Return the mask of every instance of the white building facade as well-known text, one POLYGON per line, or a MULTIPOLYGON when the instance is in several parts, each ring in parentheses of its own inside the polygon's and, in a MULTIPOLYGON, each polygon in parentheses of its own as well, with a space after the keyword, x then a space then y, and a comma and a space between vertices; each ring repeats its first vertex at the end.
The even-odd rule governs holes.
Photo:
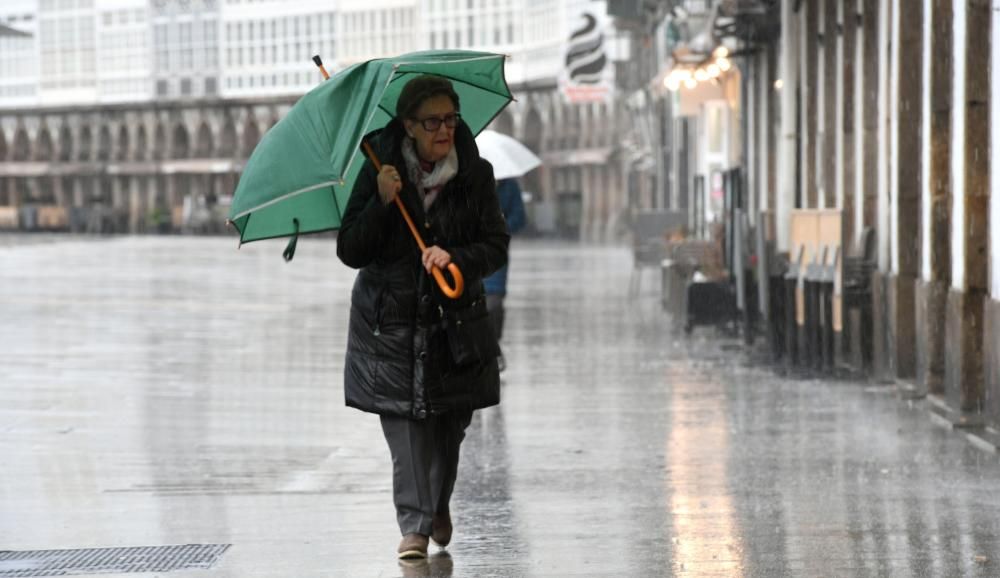
POLYGON ((38 28, 38 7, 37 0, 12 0, 0 4, 0 37, 0 102, 30 105, 37 101, 39 73, 37 36, 38 28))
POLYGON ((509 54, 507 77, 512 86, 556 78, 562 68, 566 42, 576 13, 587 3, 579 0, 372 0, 364 3, 332 0, 7 0, 0 5, 0 23, 10 28, 0 38, 0 108, 92 103, 137 102, 159 99, 266 96, 305 93, 320 80, 311 57, 320 54, 330 72, 369 59, 426 49, 475 49, 509 54))
POLYGON ((156 99, 211 97, 219 95, 220 52, 219 31, 220 20, 218 0, 151 0, 152 63, 151 74, 154 85, 154 95, 156 99))
POLYGON ((281 0, 252 1, 246 0, 226 0, 222 6, 219 49, 222 66, 220 71, 221 95, 225 97, 242 97, 284 94, 302 94, 314 86, 321 78, 310 58, 318 53, 330 69, 337 52, 336 45, 338 17, 337 4, 328 0, 303 0, 292 2, 281 0))
POLYGON ((150 78, 150 66, 152 45, 150 31, 150 12, 147 0, 102 0, 98 3, 97 18, 97 51, 98 99, 102 102, 124 102, 149 100, 153 94, 153 84, 150 78))
MULTIPOLYGON (((615 151, 639 139, 614 125, 621 112, 610 89, 601 101, 573 100, 561 84, 571 37, 589 25, 580 15, 586 10, 598 15, 605 42, 591 48, 606 52, 614 42, 604 3, 587 0, 128 0, 6 0, 0 3, 0 41, 13 49, 0 52, 0 124, 0 161, 13 161, 0 176, 0 205, 35 203, 79 206, 110 186, 114 204, 128 205, 129 230, 143 231, 143 214, 152 207, 172 211, 194 184, 218 197, 225 196, 254 145, 299 97, 322 82, 311 57, 319 55, 330 73, 369 59, 428 49, 473 49, 507 54, 507 80, 517 99, 495 120, 494 129, 517 137, 542 156, 545 166, 522 179, 538 213, 533 216, 539 232, 598 240, 617 237, 630 196, 622 192, 629 182, 615 151), (135 163, 114 167, 118 181, 86 174, 66 176, 64 183, 48 183, 42 163, 72 161, 95 163, 88 171, 112 170, 100 163, 123 161, 135 163)), ((641 56, 639 50, 607 56, 608 67, 641 56)))

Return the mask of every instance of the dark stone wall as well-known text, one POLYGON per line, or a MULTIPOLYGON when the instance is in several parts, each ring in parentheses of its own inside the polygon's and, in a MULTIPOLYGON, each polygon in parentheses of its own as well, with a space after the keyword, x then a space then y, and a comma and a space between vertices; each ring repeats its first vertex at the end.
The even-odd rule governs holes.
POLYGON ((889 368, 891 377, 906 379, 914 377, 915 373, 915 332, 916 328, 914 312, 915 308, 914 294, 915 282, 912 277, 907 277, 892 275, 887 278, 887 295, 889 322, 888 326, 889 368))
POLYGON ((1000 338, 1000 302, 990 299, 985 301, 984 308, 984 330, 985 334, 984 349, 984 406, 988 421, 995 425, 1000 424, 1000 338))
POLYGON ((873 272, 871 284, 872 289, 873 343, 873 372, 876 379, 887 379, 892 376, 891 347, 891 327, 889 319, 890 306, 888 296, 888 280, 886 274, 879 272, 873 272))
POLYGON ((945 394, 948 405, 957 410, 965 412, 981 412, 983 407, 983 326, 984 294, 980 291, 960 291, 951 288, 948 292, 945 351, 945 394))
POLYGON ((944 393, 945 354, 944 356, 946 310, 948 291, 948 286, 941 282, 917 281, 915 286, 916 330, 917 339, 915 372, 918 385, 925 391, 939 395, 944 393))

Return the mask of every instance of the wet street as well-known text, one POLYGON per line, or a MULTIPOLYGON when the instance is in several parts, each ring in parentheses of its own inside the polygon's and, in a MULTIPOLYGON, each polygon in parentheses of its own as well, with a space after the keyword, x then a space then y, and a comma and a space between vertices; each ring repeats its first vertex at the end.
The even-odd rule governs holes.
MULTIPOLYGON (((933 424, 924 402, 903 401, 893 388, 882 384, 781 378, 730 340, 700 328, 689 338, 674 334, 658 303, 658 285, 648 271, 638 299, 627 294, 632 259, 626 249, 514 240, 505 342, 507 362, 501 406, 477 413, 467 433, 453 507, 455 538, 446 555, 434 554, 429 563, 400 566, 394 556, 399 537, 392 505, 389 453, 376 417, 343 407, 342 372, 352 271, 337 261, 332 240, 302 239, 292 264, 281 261, 282 241, 236 247, 236 239, 175 237, 55 238, 0 237, 0 577, 48 575, 24 570, 36 563, 8 552, 214 544, 219 557, 203 568, 154 573, 179 578, 411 577, 896 576, 1000 576, 1000 458, 933 424)), ((149 576, 122 571, 101 576, 149 576)))

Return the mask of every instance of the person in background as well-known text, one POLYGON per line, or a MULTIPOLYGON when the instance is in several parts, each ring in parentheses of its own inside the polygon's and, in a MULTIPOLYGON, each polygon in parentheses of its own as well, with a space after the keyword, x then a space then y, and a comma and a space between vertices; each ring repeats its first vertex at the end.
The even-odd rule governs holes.
MULTIPOLYGON (((506 221, 508 233, 514 234, 523 229, 526 224, 526 214, 520 187, 515 178, 507 178, 497 182, 497 192, 501 209, 506 221)), ((502 337, 505 313, 504 302, 507 291, 507 283, 509 260, 507 264, 484 280, 486 295, 486 303, 498 342, 502 337)), ((503 371, 506 365, 502 349, 498 359, 499 370, 503 371)))

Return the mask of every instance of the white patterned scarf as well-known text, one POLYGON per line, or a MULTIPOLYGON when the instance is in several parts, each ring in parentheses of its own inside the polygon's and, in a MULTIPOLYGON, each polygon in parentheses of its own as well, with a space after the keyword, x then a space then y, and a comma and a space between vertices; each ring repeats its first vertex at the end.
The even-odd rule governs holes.
POLYGON ((458 160, 456 151, 453 145, 447 156, 436 162, 432 172, 424 172, 415 150, 413 139, 404 137, 402 145, 402 152, 410 179, 415 185, 422 199, 425 211, 429 209, 442 189, 458 172, 458 160))

